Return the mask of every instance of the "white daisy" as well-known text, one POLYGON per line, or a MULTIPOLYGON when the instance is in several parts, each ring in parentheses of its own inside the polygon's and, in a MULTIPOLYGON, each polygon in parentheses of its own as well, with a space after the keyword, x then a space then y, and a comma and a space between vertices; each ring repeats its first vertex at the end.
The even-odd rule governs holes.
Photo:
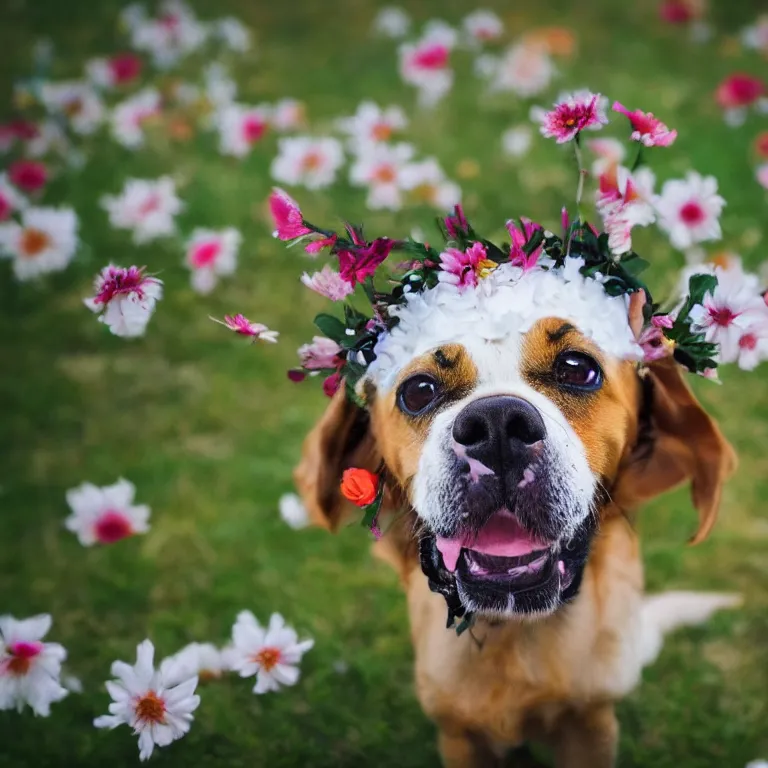
POLYGON ((216 111, 232 105, 237 95, 237 84, 229 75, 225 67, 218 62, 213 62, 206 66, 203 72, 203 76, 205 96, 216 111))
POLYGON ((28 206, 28 202, 24 196, 9 182, 6 172, 0 172, 0 222, 9 218, 13 212, 21 210, 28 206))
POLYGON ((123 146, 132 149, 140 148, 144 143, 144 132, 143 127, 145 122, 160 113, 162 99, 160 93, 155 88, 145 88, 117 104, 112 111, 110 118, 112 135, 117 142, 123 146))
POLYGON ((271 175, 274 180, 291 185, 301 185, 313 190, 327 187, 335 181, 337 172, 344 161, 344 154, 341 144, 337 139, 328 137, 314 138, 306 136, 280 138, 278 145, 278 154, 271 164, 271 175))
POLYGON ((510 128, 503 133, 501 138, 503 151, 507 155, 511 157, 521 157, 528 153, 532 142, 533 133, 530 127, 526 125, 519 125, 510 128))
POLYGON ((110 544, 127 537, 149 531, 150 508, 145 505, 134 505, 135 486, 127 480, 121 478, 112 486, 99 487, 87 482, 66 492, 66 501, 73 513, 65 520, 65 527, 77 535, 79 542, 84 546, 91 546, 97 543, 110 544))
POLYGON ((214 25, 214 34, 224 42, 227 48, 233 51, 241 53, 249 50, 251 45, 251 37, 249 29, 239 20, 233 17, 226 17, 217 21, 214 25))
POLYGON ((30 157, 39 158, 53 152, 69 160, 73 151, 65 130, 54 119, 41 121, 37 126, 37 134, 25 144, 25 152, 30 157))
POLYGON ((355 114, 351 117, 341 118, 337 121, 338 128, 348 136, 353 149, 358 149, 371 143, 385 142, 391 139, 394 133, 401 131, 406 127, 408 122, 404 112, 400 107, 392 105, 383 109, 371 101, 364 101, 358 107, 355 114))
POLYGON ((503 23, 496 13, 488 10, 477 10, 465 17, 462 23, 463 29, 470 42, 476 45, 494 41, 503 35, 504 31, 504 27, 503 23))
POLYGON ((109 195, 101 197, 101 205, 108 212, 111 225, 117 228, 132 230, 134 244, 142 244, 163 236, 173 235, 176 230, 174 218, 183 208, 183 204, 176 194, 174 180, 167 176, 163 176, 156 180, 136 179, 127 179, 120 195, 109 195))
POLYGON ((78 245, 77 230, 79 221, 73 209, 58 208, 29 208, 21 211, 21 224, 14 221, 0 224, 0 254, 13 258, 13 268, 16 278, 23 281, 34 278, 44 273, 60 271, 66 268, 74 256, 78 245))
POLYGON ((400 143, 392 145, 378 143, 369 145, 361 151, 350 170, 350 183, 357 186, 364 186, 368 188, 367 207, 372 210, 384 209, 399 210, 402 206, 401 190, 403 186, 402 176, 403 171, 415 152, 410 144, 400 143))
POLYGON ((57 83, 44 83, 40 92, 40 97, 45 108, 52 113, 65 115, 73 131, 79 134, 86 135, 92 134, 103 122, 105 115, 105 109, 102 101, 98 93, 91 84, 83 81, 66 81, 57 83))
POLYGON ((288 493, 281 496, 279 500, 279 509, 280 515, 284 522, 292 528, 297 530, 308 526, 310 521, 307 510, 296 493, 288 493))
POLYGON ((41 642, 50 629, 52 622, 50 614, 42 614, 20 621, 9 615, 0 616, 0 710, 16 709, 21 712, 25 704, 30 706, 34 714, 46 717, 50 714, 50 705, 64 698, 69 693, 60 683, 61 665, 66 658, 66 650, 58 643, 41 642))
POLYGON ((276 131, 285 131, 294 130, 303 127, 306 122, 306 108, 304 103, 295 99, 289 98, 285 98, 275 103, 272 109, 272 124, 276 131))
POLYGON ((721 235, 719 219, 725 201, 717 192, 717 180, 711 176, 705 178, 691 170, 684 180, 671 180, 664 183, 661 193, 656 200, 660 228, 667 232, 674 247, 683 250, 703 241, 720 239, 721 235))
POLYGON ((410 191, 411 195, 416 201, 428 204, 441 211, 448 211, 461 201, 461 191, 458 185, 448 180, 436 159, 428 158, 424 160, 408 164, 401 172, 400 179, 404 189, 410 191))
POLYGON ((219 148, 222 154, 238 157, 245 157, 251 150, 255 143, 262 139, 268 130, 270 115, 269 108, 263 105, 252 107, 239 104, 231 104, 223 108, 216 117, 216 123, 219 133, 219 148))
POLYGON ((741 39, 744 46, 768 54, 768 15, 764 15, 757 18, 754 24, 742 30, 741 39))
POLYGON ((200 681, 220 678, 224 672, 228 670, 227 655, 228 649, 220 649, 211 643, 204 643, 192 642, 167 659, 174 662, 190 676, 197 675, 200 681))
POLYGON ((131 338, 143 335, 157 302, 162 296, 162 281, 155 277, 145 275, 144 268, 134 266, 124 268, 108 264, 97 277, 94 284, 94 296, 84 300, 84 304, 94 312, 100 313, 99 321, 107 325, 114 335, 126 338, 131 338))
POLYGON ((94 719, 94 727, 114 729, 123 723, 129 725, 139 737, 140 760, 147 760, 151 755, 155 746, 166 746, 186 734, 193 719, 192 713, 200 704, 200 697, 194 694, 198 681, 197 676, 190 676, 184 668, 172 659, 165 659, 156 672, 153 664, 154 646, 148 639, 137 646, 137 660, 134 666, 118 660, 112 664, 111 673, 118 679, 105 682, 106 687, 114 702, 109 705, 109 714, 94 719))
POLYGON ((396 38, 400 38, 406 35, 410 27, 411 19, 403 8, 394 6, 387 6, 379 11, 374 20, 373 25, 373 29, 374 33, 385 37, 396 38))
POLYGON ((183 57, 197 50, 205 43, 207 36, 207 28, 198 21, 189 6, 179 0, 167 0, 160 5, 160 13, 156 19, 138 19, 130 29, 132 47, 137 50, 144 51, 152 57, 155 67, 166 69, 174 65, 183 57))
POLYGON ((541 46, 528 43, 518 43, 508 48, 498 62, 496 69, 491 78, 490 89, 496 91, 510 91, 523 98, 527 98, 537 95, 547 88, 556 73, 556 69, 550 56, 541 46))
POLYGON ((283 617, 277 613, 272 613, 268 628, 263 628, 250 611, 242 611, 238 615, 233 631, 233 645, 231 655, 232 669, 244 677, 256 676, 256 683, 252 692, 259 694, 278 690, 283 686, 292 686, 298 681, 300 674, 298 666, 303 655, 314 646, 312 639, 299 642, 296 631, 286 625, 283 617))
POLYGON ((198 228, 193 231, 186 245, 185 263, 192 272, 192 287, 197 293, 204 294, 210 293, 215 286, 219 276, 234 274, 237 262, 237 253, 243 238, 237 229, 229 228, 219 231, 198 228))

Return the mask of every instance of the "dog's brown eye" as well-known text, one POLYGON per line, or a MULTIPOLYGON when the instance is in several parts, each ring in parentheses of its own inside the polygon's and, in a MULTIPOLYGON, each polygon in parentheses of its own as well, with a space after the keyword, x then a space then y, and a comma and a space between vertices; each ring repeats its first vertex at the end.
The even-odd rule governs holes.
POLYGON ((592 357, 580 352, 569 351, 558 355, 554 365, 554 371, 557 383, 562 387, 582 391, 594 391, 602 387, 603 375, 600 366, 592 357))
POLYGON ((425 374, 418 374, 408 379, 400 386, 398 394, 398 404, 401 410, 410 415, 418 415, 424 411, 438 399, 440 392, 440 385, 434 378, 425 374))

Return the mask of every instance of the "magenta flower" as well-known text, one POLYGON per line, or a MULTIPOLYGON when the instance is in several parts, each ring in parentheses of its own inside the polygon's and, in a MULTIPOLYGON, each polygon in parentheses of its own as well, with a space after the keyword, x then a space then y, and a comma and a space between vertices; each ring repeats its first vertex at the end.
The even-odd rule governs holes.
POLYGON ((658 146, 663 147, 670 146, 675 140, 677 136, 677 130, 671 130, 651 113, 638 110, 630 111, 617 101, 612 106, 613 110, 626 116, 630 121, 633 131, 630 137, 632 140, 641 142, 646 147, 658 146))
POLYGON ((342 374, 338 371, 326 378, 323 383, 323 392, 328 398, 333 397, 340 387, 342 382, 342 374))
POLYGON ((232 316, 226 314, 223 321, 210 317, 210 319, 224 326, 238 334, 251 337, 253 341, 260 340, 273 343, 277 343, 278 332, 270 330, 267 326, 259 323, 255 323, 251 321, 242 314, 237 314, 232 316))
POLYGON ((670 314, 665 315, 657 315, 651 318, 652 327, 659 328, 671 329, 674 325, 675 317, 670 314))
POLYGON ((582 131, 586 129, 598 129, 608 122, 601 104, 601 95, 592 93, 588 91, 580 91, 565 96, 563 100, 555 103, 555 108, 542 116, 540 131, 546 137, 555 138, 558 143, 564 143, 573 139, 582 131))
POLYGON ((645 362, 652 362, 668 356, 672 353, 672 345, 666 341, 661 327, 651 327, 644 330, 638 339, 638 343, 642 348, 645 362))
POLYGON ((339 356, 342 350, 337 343, 330 339, 323 337, 315 336, 310 344, 305 344, 298 349, 298 354, 300 358, 302 367, 307 370, 337 369, 344 359, 339 356))
POLYGON ((335 243, 338 235, 334 234, 333 235, 309 242, 305 247, 306 252, 313 255, 318 253, 326 247, 332 247, 335 243))
POLYGON ((8 170, 8 178, 14 185, 25 192, 30 193, 38 192, 45 186, 48 181, 48 169, 44 163, 28 160, 17 160, 11 164, 8 170))
POLYGON ((454 238, 467 235, 469 226, 465 216, 461 205, 457 204, 454 209, 454 213, 445 217, 444 222, 447 231, 450 237, 454 238))
POLYGON ((482 243, 474 242, 465 252, 455 248, 448 248, 440 254, 440 265, 441 271, 438 276, 439 281, 453 285, 461 291, 468 286, 476 286, 480 278, 487 276, 497 265, 493 261, 488 259, 486 250, 482 243))
POLYGON ((347 250, 339 251, 339 273, 342 279, 352 286, 364 282, 366 278, 373 275, 376 269, 389 255, 392 249, 396 245, 396 241, 385 238, 378 238, 364 247, 357 248, 353 251, 347 250))
POLYGON ((725 78, 718 87, 716 93, 716 98, 720 106, 726 110, 743 108, 752 105, 765 93, 765 85, 760 78, 744 73, 735 73, 725 78))
POLYGON ((354 286, 344 280, 338 273, 331 269, 330 265, 325 265, 321 271, 315 273, 311 276, 305 272, 301 278, 301 282, 306 286, 317 293, 333 301, 342 301, 354 291, 354 286))
MULTIPOLYGON (((520 267, 527 272, 535 267, 543 251, 542 246, 537 247, 530 255, 525 253, 524 247, 531 238, 534 232, 543 228, 525 217, 521 217, 522 231, 514 220, 507 221, 506 226, 511 238, 509 261, 512 265, 520 267)), ((567 211, 563 209, 562 222, 566 230, 568 223, 567 211)))
POLYGON ((312 233, 312 230, 305 226, 300 208, 296 202, 284 191, 278 188, 273 188, 269 198, 270 209, 276 228, 272 235, 282 240, 291 240, 312 233))

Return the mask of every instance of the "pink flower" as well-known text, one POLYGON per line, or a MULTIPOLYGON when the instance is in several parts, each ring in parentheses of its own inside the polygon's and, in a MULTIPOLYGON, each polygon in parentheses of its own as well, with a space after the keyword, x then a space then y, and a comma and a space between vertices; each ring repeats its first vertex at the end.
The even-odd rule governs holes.
POLYGON ((139 77, 141 73, 142 65, 141 59, 133 53, 121 53, 110 58, 108 63, 112 76, 113 82, 118 85, 128 84, 139 77))
POLYGON ((762 322, 756 322, 750 325, 744 334, 739 338, 737 357, 736 361, 742 370, 753 370, 761 362, 768 359, 768 312, 761 318, 762 322))
POLYGON ((39 191, 45 186, 48 180, 48 171, 44 163, 28 160, 19 160, 11 164, 8 172, 8 176, 11 182, 23 191, 30 193, 39 191))
POLYGON ((323 337, 315 336, 311 344, 305 344, 298 349, 298 354, 300 358, 302 367, 307 370, 337 369, 339 365, 343 360, 340 356, 342 349, 337 343, 330 339, 323 337))
POLYGON ((768 163, 763 163, 757 167, 756 172, 756 178, 759 184, 764 188, 768 190, 768 163))
POLYGON ((725 78, 718 87, 716 91, 716 98, 720 106, 725 110, 741 108, 749 106, 758 100, 765 91, 765 86, 762 80, 754 76, 744 73, 735 73, 725 78))
POLYGON ((454 248, 448 248, 440 254, 441 264, 440 262, 441 271, 438 276, 439 281, 454 285, 461 291, 468 286, 476 286, 480 277, 485 277, 497 264, 488 259, 486 250, 482 243, 474 242, 465 252, 454 248))
MULTIPOLYGON (((541 229, 541 226, 524 217, 521 217, 522 231, 514 220, 507 221, 506 226, 511 238, 511 242, 509 260, 511 264, 522 268, 525 273, 535 267, 542 252, 542 246, 537 247, 530 255, 525 253, 524 247, 536 231, 541 229)), ((564 207, 562 214, 562 222, 565 230, 568 225, 567 212, 564 207)))
POLYGON ((668 356, 672 353, 672 345, 666 342, 662 329, 658 327, 649 327, 643 331, 638 340, 638 344, 642 347, 645 362, 652 362, 668 356))
POLYGON ((450 237, 455 238, 466 235, 468 231, 469 226, 465 216, 461 205, 457 204, 454 209, 454 214, 447 215, 444 219, 444 223, 447 231, 450 237))
POLYGON ((327 247, 330 248, 334 245, 337 239, 337 235, 334 234, 329 237, 324 237, 320 239, 309 242, 305 247, 305 252, 312 255, 316 254, 327 247))
POLYGON ((662 20, 671 24, 682 24, 690 22, 694 18, 693 9, 690 3, 683 0, 664 0, 659 7, 659 14, 662 20))
POLYGON ((396 242, 387 238, 378 238, 366 246, 357 248, 353 251, 346 250, 338 251, 340 277, 352 286, 364 282, 367 277, 374 275, 376 269, 389 255, 396 242))
POLYGON ((336 373, 332 374, 325 379, 323 383, 323 392, 329 398, 334 396, 341 386, 342 380, 342 375, 338 370, 336 373))
POLYGON ((312 233, 312 230, 305 226, 300 208, 296 202, 286 192, 279 188, 273 188, 269 198, 270 209, 276 228, 272 235, 282 240, 291 240, 312 233))
POLYGON ((652 113, 645 113, 640 110, 630 111, 617 101, 613 105, 612 109, 626 116, 630 121, 633 131, 630 138, 643 144, 648 147, 657 146, 665 147, 671 145, 675 140, 678 133, 674 130, 670 131, 666 125, 655 117, 652 113))
POLYGON ((613 253, 619 254, 631 251, 631 229, 636 226, 645 226, 655 221, 655 214, 653 206, 653 187, 655 183, 655 177, 649 169, 640 169, 633 174, 623 166, 611 166, 599 177, 599 188, 597 196, 597 208, 603 218, 605 230, 609 235, 609 246, 613 253))
POLYGON ((321 271, 315 273, 311 276, 306 273, 302 276, 301 281, 304 285, 319 294, 333 301, 342 301, 354 291, 354 286, 345 280, 328 265, 325 265, 321 271))
POLYGON ((652 326, 656 328, 660 328, 671 329, 674 325, 675 317, 670 314, 665 315, 657 315, 651 318, 651 322, 652 326))
POLYGON ((223 325, 238 334, 251 337, 254 341, 259 340, 275 343, 277 342, 278 331, 269 330, 265 325, 258 323, 254 323, 241 314, 237 314, 233 316, 225 315, 223 322, 215 318, 209 317, 213 321, 223 325))
POLYGON ((586 129, 598 129, 608 122, 600 103, 601 96, 587 91, 580 91, 566 96, 560 101, 554 104, 555 109, 545 113, 541 120, 541 133, 546 137, 555 138, 558 143, 564 143, 573 139, 582 131, 586 129))

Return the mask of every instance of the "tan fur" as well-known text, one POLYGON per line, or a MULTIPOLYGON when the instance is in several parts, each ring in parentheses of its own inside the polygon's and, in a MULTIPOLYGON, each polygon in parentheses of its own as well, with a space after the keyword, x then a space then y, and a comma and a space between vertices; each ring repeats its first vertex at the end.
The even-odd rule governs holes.
MULTIPOLYGON (((600 476, 612 499, 602 510, 600 529, 593 544, 579 594, 572 602, 544 619, 496 622, 479 619, 471 631, 459 636, 445 628, 446 610, 444 598, 431 592, 419 565, 416 541, 417 517, 407 502, 409 484, 416 469, 426 428, 408 421, 396 407, 394 391, 385 397, 369 391, 370 434, 350 447, 347 434, 361 412, 339 394, 309 438, 295 478, 310 510, 337 524, 340 505, 337 488, 326 484, 357 459, 371 463, 384 458, 390 490, 385 505, 392 516, 385 537, 374 546, 376 554, 397 569, 407 596, 415 656, 416 691, 424 711, 437 724, 439 749, 447 768, 492 768, 507 749, 531 739, 544 740, 554 746, 557 768, 608 768, 615 763, 618 728, 613 703, 629 692, 638 681, 642 664, 640 619, 643 579, 639 545, 626 513, 637 504, 684 481, 692 479, 693 499, 702 519, 696 540, 706 535, 714 521, 722 483, 734 469, 734 452, 689 391, 678 365, 668 361, 652 365, 642 381, 630 363, 608 360, 576 331, 551 340, 550 335, 564 324, 551 318, 531 329, 525 342, 522 372, 526 380, 557 403, 585 445, 590 468, 600 476), (602 363, 607 382, 595 396, 576 398, 558 390, 545 376, 558 352, 566 348, 589 352, 602 363), (644 399, 651 411, 648 425, 640 422, 644 399)), ((456 386, 473 383, 476 373, 459 348, 450 350, 456 386)), ((444 376, 425 355, 407 373, 425 370, 444 376)))

